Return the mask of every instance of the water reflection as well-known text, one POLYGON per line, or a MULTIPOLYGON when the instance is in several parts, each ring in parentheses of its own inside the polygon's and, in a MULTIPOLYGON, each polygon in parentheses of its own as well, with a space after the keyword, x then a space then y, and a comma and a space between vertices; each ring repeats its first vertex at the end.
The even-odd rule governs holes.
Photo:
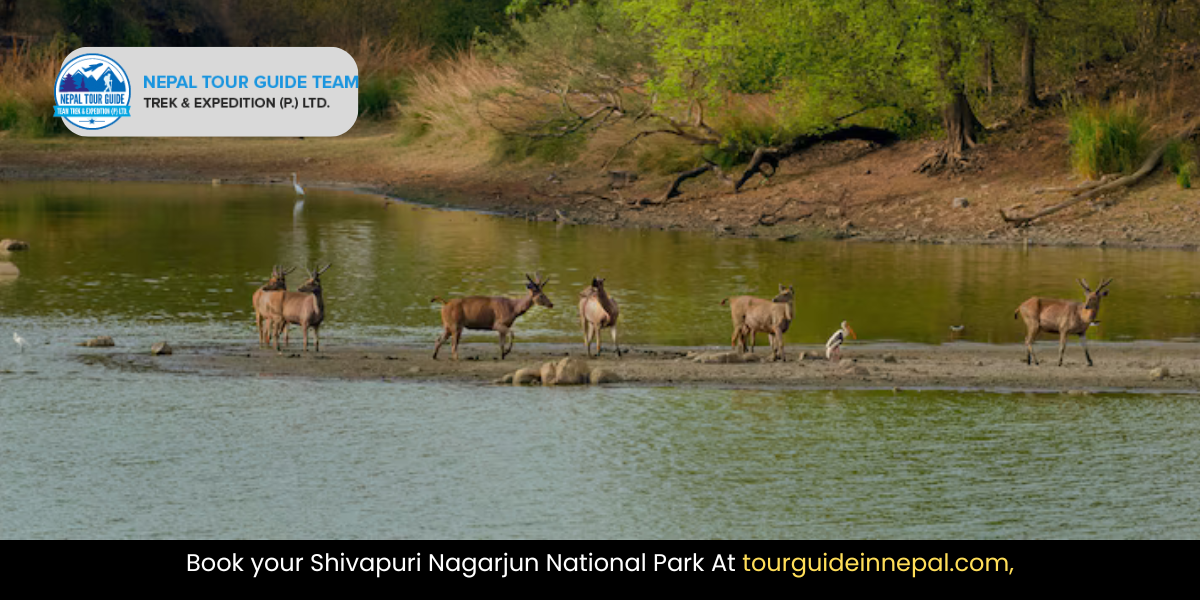
POLYGON ((779 283, 796 285, 796 316, 786 342, 820 344, 842 320, 849 320, 864 339, 936 343, 951 340, 1018 343, 1024 331, 1011 314, 1030 295, 1083 299, 1076 278, 1115 279, 1092 340, 1194 339, 1200 310, 1193 252, 1098 248, 1037 248, 780 242, 746 239, 716 239, 704 234, 555 226, 456 211, 440 211, 348 193, 311 191, 298 214, 291 189, 270 187, 38 182, 0 184, 0 231, 33 242, 35 250, 9 258, 22 272, 19 284, 0 287, 0 310, 25 317, 66 314, 125 319, 174 318, 200 322, 229 316, 232 328, 242 328, 252 318, 248 298, 272 264, 307 266, 334 263, 325 281, 331 327, 352 338, 383 335, 426 340, 436 335, 438 316, 428 298, 476 294, 521 294, 525 273, 540 270, 554 281, 546 291, 561 308, 530 312, 517 324, 524 340, 574 341, 579 324, 570 299, 595 276, 603 276, 622 307, 623 334, 633 344, 723 345, 730 336, 727 309, 718 304, 723 297, 747 293, 769 297, 779 283))

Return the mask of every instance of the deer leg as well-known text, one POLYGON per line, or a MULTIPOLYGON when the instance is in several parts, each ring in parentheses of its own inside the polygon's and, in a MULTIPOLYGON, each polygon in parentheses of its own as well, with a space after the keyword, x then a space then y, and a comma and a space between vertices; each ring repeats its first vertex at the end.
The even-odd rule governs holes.
POLYGON ((601 353, 602 327, 598 323, 595 324, 593 329, 596 342, 596 357, 599 357, 601 353))
MULTIPOLYGON (((746 327, 746 333, 749 338, 749 349, 750 353, 754 353, 755 348, 756 344, 757 331, 751 328, 746 327)), ((745 351, 745 346, 743 342, 743 351, 745 351)))
POLYGON ((507 333, 508 345, 506 354, 511 352, 513 348, 515 341, 515 335, 510 329, 507 333))
POLYGON ((777 347, 776 352, 778 360, 786 362, 786 356, 784 350, 783 332, 778 329, 776 329, 774 334, 775 338, 774 342, 777 347))
POLYGON ((1035 365, 1039 364, 1033 351, 1032 342, 1036 335, 1036 330, 1027 332, 1025 343, 1027 350, 1027 364, 1035 365))
POLYGON ((590 347, 591 348, 590 336, 591 336, 589 324, 583 316, 581 315, 580 321, 585 343, 585 352, 589 358, 591 355, 590 347))
POLYGON ((1086 333, 1084 333, 1079 335, 1081 344, 1085 352, 1085 356, 1089 367, 1094 366, 1087 347, 1086 340, 1086 333))
POLYGON ((504 330, 499 330, 499 344, 501 355, 501 359, 503 359, 507 353, 505 346, 505 340, 506 334, 504 330))
POLYGON ((319 353, 319 326, 313 326, 313 330, 315 338, 315 351, 319 353))
POLYGON ((452 357, 455 361, 459 360, 458 349, 460 339, 462 331, 462 328, 457 328, 453 331, 452 346, 452 357))
POLYGON ((511 350, 511 341, 507 349, 505 346, 505 339, 508 338, 511 340, 512 336, 511 330, 506 327, 498 328, 501 354, 500 358, 502 361, 511 350))
MULTIPOLYGON (((731 349, 738 350, 738 343, 741 338, 741 328, 735 325, 731 342, 731 349)), ((742 345, 744 350, 744 341, 742 345)))
POLYGON ((308 351, 308 334, 309 326, 302 323, 303 343, 303 351, 306 352, 308 351))
POLYGON ((614 346, 616 350, 617 357, 620 358, 622 354, 617 340, 618 339, 617 330, 615 324, 612 328, 612 338, 614 346))
POLYGON ((1067 334, 1065 331, 1060 333, 1060 348, 1058 364, 1061 367, 1063 364, 1063 359, 1065 352, 1067 334))
POLYGON ((444 328, 443 333, 437 338, 435 345, 435 349, 433 355, 433 359, 436 360, 440 348, 444 342, 451 334, 451 330, 444 328))

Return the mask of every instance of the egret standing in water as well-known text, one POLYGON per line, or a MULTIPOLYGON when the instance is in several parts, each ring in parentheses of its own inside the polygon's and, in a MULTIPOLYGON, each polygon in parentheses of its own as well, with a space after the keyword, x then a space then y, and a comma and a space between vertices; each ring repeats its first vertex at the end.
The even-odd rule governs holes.
POLYGON ((843 321, 840 328, 830 337, 826 344, 826 358, 833 361, 835 356, 840 362, 840 348, 845 339, 846 335, 850 335, 853 339, 857 339, 855 332, 849 326, 847 322, 843 321))
POLYGON ((294 217, 299 215, 303 211, 305 191, 302 187, 297 184, 296 173, 292 173, 294 190, 297 195, 302 197, 296 201, 293 211, 294 217))
POLYGON ((14 332, 13 337, 14 342, 19 346, 22 353, 24 352, 27 344, 26 340, 19 335, 18 333, 14 332))

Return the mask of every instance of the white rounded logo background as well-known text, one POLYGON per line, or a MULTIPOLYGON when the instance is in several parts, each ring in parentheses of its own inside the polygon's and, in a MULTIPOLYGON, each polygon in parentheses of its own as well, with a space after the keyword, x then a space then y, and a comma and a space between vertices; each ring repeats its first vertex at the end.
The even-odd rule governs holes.
MULTIPOLYGON (((124 102, 98 103, 84 102, 90 106, 130 106, 132 86, 127 73, 116 61, 102 54, 83 54, 72 59, 64 65, 55 81, 55 92, 56 104, 65 105, 60 101, 65 93, 79 93, 100 94, 102 97, 120 93, 124 102)), ((62 118, 74 126, 90 130, 104 129, 118 121, 123 117, 99 116, 63 116, 62 118)))

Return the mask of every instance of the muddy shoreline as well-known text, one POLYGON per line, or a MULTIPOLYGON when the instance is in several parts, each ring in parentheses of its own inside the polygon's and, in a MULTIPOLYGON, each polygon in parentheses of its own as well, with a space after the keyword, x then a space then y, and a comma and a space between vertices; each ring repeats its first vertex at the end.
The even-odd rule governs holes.
MULTIPOLYGON (((696 362, 694 354, 726 352, 727 348, 635 347, 619 359, 606 351, 600 358, 586 359, 591 367, 614 371, 621 379, 617 386, 759 389, 934 389, 1012 392, 1060 392, 1080 395, 1111 392, 1151 392, 1200 393, 1200 343, 1094 343, 1090 345, 1096 367, 1086 367, 1078 344, 1069 345, 1063 367, 1056 366, 1057 342, 1041 342, 1036 348, 1041 366, 1026 366, 1023 346, 968 343, 933 345, 877 343, 847 347, 841 364, 818 358, 820 347, 788 346, 788 362, 752 362, 736 364, 709 364, 696 362), (1154 369, 1165 369, 1163 377, 1151 373, 1154 369)), ((300 351, 295 345, 281 353, 252 344, 177 346, 174 355, 154 357, 147 352, 86 350, 80 357, 87 363, 128 370, 216 376, 431 382, 494 386, 507 373, 569 357, 584 358, 581 348, 562 344, 524 344, 504 361, 497 360, 495 344, 463 344, 460 361, 431 359, 431 345, 386 346, 365 344, 324 348, 320 353, 300 351)))

